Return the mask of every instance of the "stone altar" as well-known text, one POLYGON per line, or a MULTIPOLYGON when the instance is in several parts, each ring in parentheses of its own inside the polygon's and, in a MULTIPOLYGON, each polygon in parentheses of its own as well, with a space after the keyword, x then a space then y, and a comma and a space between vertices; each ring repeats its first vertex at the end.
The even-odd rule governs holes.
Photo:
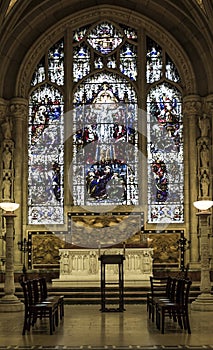
MULTIPOLYGON (((100 262, 98 259, 101 254, 125 254, 124 269, 124 283, 127 282, 138 283, 141 281, 148 281, 153 274, 153 248, 125 248, 125 252, 123 248, 92 249, 85 249, 59 249, 60 263, 60 274, 59 279, 52 279, 52 285, 56 287, 73 285, 73 282, 87 282, 85 283, 100 282, 100 262)), ((106 271, 108 280, 115 281, 118 275, 117 266, 113 265, 108 265, 106 271)))

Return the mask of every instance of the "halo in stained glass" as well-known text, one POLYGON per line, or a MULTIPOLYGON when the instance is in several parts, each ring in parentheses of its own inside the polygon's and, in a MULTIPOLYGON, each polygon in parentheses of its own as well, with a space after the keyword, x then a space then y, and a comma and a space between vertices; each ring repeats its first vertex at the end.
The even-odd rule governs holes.
POLYGON ((103 22, 94 27, 88 35, 87 40, 90 45, 97 51, 102 54, 106 55, 110 53, 118 47, 121 43, 123 39, 123 34, 119 32, 117 28, 110 23, 106 22, 103 22))
POLYGON ((72 192, 75 205, 97 206, 102 205, 133 205, 138 203, 138 162, 137 158, 138 154, 137 149, 138 140, 137 131, 137 98, 135 90, 129 81, 117 74, 106 72, 102 72, 90 77, 80 84, 74 95, 75 107, 73 115, 73 129, 74 133, 73 140, 73 175, 72 192))

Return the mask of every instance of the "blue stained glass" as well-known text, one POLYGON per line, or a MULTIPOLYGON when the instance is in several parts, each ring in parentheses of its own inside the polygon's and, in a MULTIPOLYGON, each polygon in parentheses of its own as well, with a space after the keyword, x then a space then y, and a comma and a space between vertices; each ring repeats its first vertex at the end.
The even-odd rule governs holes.
POLYGON ((73 79, 76 83, 78 81, 88 74, 89 74, 90 70, 90 49, 84 44, 81 45, 76 47, 75 47, 73 51, 73 79))
POLYGON ((156 86, 150 90, 147 99, 147 104, 148 120, 147 127, 148 149, 148 222, 183 222, 183 144, 182 127, 183 129, 181 109, 182 111, 181 95, 179 91, 171 85, 165 83, 156 86))
POLYGON ((29 142, 28 151, 29 159, 28 164, 29 170, 28 175, 29 191, 28 196, 29 216, 29 224, 38 224, 63 223, 63 164, 64 154, 63 144, 64 140, 63 123, 63 98, 61 92, 50 85, 45 84, 39 87, 32 92, 29 102, 29 142))
POLYGON ((117 66, 116 56, 114 55, 110 55, 112 56, 107 57, 107 67, 113 69, 115 69, 117 66))
POLYGON ((48 54, 48 75, 50 82, 56 83, 56 84, 60 86, 64 84, 64 45, 63 40, 61 40, 49 49, 48 54))
POLYGON ((75 97, 76 107, 74 111, 73 126, 74 133, 73 140, 73 151, 74 155, 73 162, 73 170, 74 174, 73 189, 74 204, 77 205, 123 205, 138 204, 138 179, 137 170, 138 158, 137 145, 138 141, 137 128, 137 98, 134 90, 130 83, 116 74, 104 73, 100 73, 86 79, 84 83, 80 85, 74 95, 75 97))
MULTIPOLYGON (((74 82, 73 105, 73 149, 72 188, 74 205, 98 206, 103 205, 135 205, 139 203, 138 188, 138 175, 138 135, 137 128, 138 120, 137 97, 135 89, 131 82, 137 80, 138 70, 141 69, 137 61, 137 51, 138 39, 136 30, 122 24, 115 25, 105 21, 101 23, 86 26, 73 31, 72 60, 72 78, 74 82)), ((34 88, 29 101, 29 173, 28 184, 29 224, 62 224, 64 215, 63 206, 63 171, 64 167, 63 98, 61 91, 50 84, 64 86, 64 41, 60 40, 48 50, 47 55, 41 59, 34 72, 31 83, 34 88)), ((161 83, 152 88, 147 97, 147 138, 148 170, 147 177, 148 199, 148 223, 182 223, 184 219, 183 202, 184 169, 183 164, 182 110, 181 95, 175 87, 168 83, 161 83)), ((147 37, 145 57, 146 67, 146 83, 151 84, 163 80, 179 83, 180 77, 174 62, 158 43, 147 37)))
POLYGON ((110 23, 106 22, 103 22, 99 24, 89 32, 87 39, 88 43, 97 51, 105 55, 110 53, 118 47, 121 43, 123 39, 123 35, 110 23))
POLYGON ((136 47, 127 43, 121 48, 120 53, 120 69, 123 74, 128 76, 131 80, 136 80, 137 74, 137 62, 136 58, 137 56, 136 51, 136 47))
POLYGON ((163 65, 162 60, 162 50, 161 48, 156 42, 149 38, 147 38, 147 50, 146 69, 146 77, 147 83, 152 83, 161 79, 162 75, 162 69, 163 65))

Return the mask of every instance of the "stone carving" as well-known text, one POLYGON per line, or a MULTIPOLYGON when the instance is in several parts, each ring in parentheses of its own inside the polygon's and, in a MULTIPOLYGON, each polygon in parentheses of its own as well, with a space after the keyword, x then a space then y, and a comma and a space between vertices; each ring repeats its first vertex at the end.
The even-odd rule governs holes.
POLYGON ((210 121, 209 117, 205 114, 202 114, 204 115, 199 118, 199 126, 201 134, 201 137, 207 137, 209 133, 211 125, 210 126, 210 121))
POLYGON ((3 136, 4 139, 9 140, 12 138, 12 121, 8 118, 10 117, 6 117, 4 121, 3 121, 1 125, 3 136))
POLYGON ((207 147, 206 143, 203 143, 202 147, 201 145, 200 154, 200 162, 201 167, 206 168, 209 166, 210 151, 209 150, 208 145, 207 147))
MULTIPOLYGON (((60 275, 59 280, 74 281, 99 281, 100 277, 100 273, 99 250, 94 248, 88 249, 78 248, 80 249, 59 249, 60 263, 60 275)), ((124 271, 125 280, 129 281, 134 280, 149 280, 150 275, 152 275, 153 249, 149 248, 126 248, 125 252, 124 271)), ((117 271, 117 266, 112 264, 112 265, 107 266, 107 273, 110 279, 113 280, 117 279, 118 269, 117 271)), ((100 252, 104 254, 123 254, 123 248, 108 248, 100 252)))
POLYGON ((7 145, 6 143, 5 148, 2 155, 3 163, 3 169, 11 169, 12 161, 12 153, 10 148, 8 144, 7 145))
POLYGON ((2 198, 7 199, 11 199, 11 185, 12 185, 11 181, 11 177, 9 173, 6 173, 3 179, 2 184, 2 198))
POLYGON ((201 189, 201 193, 202 197, 208 197, 209 195, 209 190, 210 180, 206 172, 204 170, 204 172, 201 177, 200 183, 201 189))

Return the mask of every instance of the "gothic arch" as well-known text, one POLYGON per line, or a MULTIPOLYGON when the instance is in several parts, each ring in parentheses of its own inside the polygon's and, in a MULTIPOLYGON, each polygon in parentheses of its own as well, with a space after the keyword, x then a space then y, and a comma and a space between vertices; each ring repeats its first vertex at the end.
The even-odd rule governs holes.
POLYGON ((103 19, 108 18, 128 24, 133 23, 135 28, 143 30, 146 28, 146 34, 149 35, 160 44, 167 47, 167 51, 174 61, 180 73, 183 82, 182 86, 184 95, 192 94, 197 89, 195 75, 189 59, 180 45, 171 34, 167 32, 164 28, 156 24, 152 20, 133 12, 129 16, 129 10, 117 7, 102 5, 98 9, 95 7, 81 11, 71 16, 69 16, 64 19, 55 27, 50 28, 35 42, 26 55, 22 63, 16 83, 16 89, 15 94, 24 98, 27 98, 28 94, 28 89, 32 75, 34 69, 44 52, 50 46, 64 35, 66 28, 71 27, 76 28, 79 26, 86 25, 92 21, 94 22, 103 19))

